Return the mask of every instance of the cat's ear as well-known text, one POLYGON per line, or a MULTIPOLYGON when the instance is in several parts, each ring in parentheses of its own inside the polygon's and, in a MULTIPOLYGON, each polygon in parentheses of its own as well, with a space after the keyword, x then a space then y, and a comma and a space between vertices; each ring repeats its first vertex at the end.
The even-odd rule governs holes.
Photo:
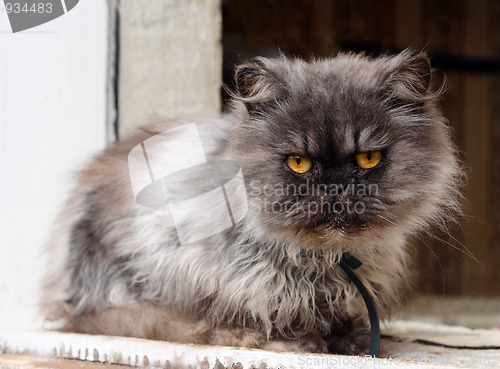
POLYGON ((403 60, 389 74, 384 83, 384 87, 390 98, 406 102, 422 103, 432 97, 431 88, 431 66, 429 58, 425 52, 416 53, 412 53, 405 51, 397 56, 403 60))
POLYGON ((283 85, 272 71, 267 67, 265 58, 257 58, 252 61, 236 67, 234 80, 235 84, 235 90, 232 94, 233 98, 243 102, 250 115, 256 115, 264 111, 276 102, 284 97, 285 91, 283 85))

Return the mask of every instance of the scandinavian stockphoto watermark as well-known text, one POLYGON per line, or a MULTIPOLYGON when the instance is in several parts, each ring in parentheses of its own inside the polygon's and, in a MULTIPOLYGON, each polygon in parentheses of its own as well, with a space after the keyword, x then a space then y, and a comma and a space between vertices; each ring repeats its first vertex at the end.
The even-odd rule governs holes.
POLYGON ((8 16, 12 31, 14 33, 26 30, 51 21, 63 15, 71 10, 78 4, 79 0, 4 0, 5 10, 8 16))
POLYGON ((140 143, 131 150, 128 157, 128 164, 133 193, 138 204, 155 208, 167 208, 175 225, 179 240, 182 245, 198 241, 217 234, 234 226, 246 216, 248 209, 245 185, 241 168, 237 163, 227 160, 208 161, 197 125, 193 122, 160 133, 140 143))
POLYGON ((352 183, 346 185, 332 183, 330 184, 318 183, 308 180, 298 185, 293 183, 285 184, 279 183, 275 184, 263 183, 257 179, 248 183, 248 188, 250 196, 250 206, 266 213, 287 213, 311 215, 319 212, 329 214, 363 214, 366 210, 366 203, 362 200, 371 197, 378 197, 379 189, 377 184, 352 183))

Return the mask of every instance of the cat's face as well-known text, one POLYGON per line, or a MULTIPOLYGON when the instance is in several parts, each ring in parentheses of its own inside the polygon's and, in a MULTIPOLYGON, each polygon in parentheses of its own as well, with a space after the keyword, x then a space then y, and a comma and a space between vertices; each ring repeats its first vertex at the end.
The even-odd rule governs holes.
POLYGON ((308 63, 300 60, 278 59, 263 59, 242 66, 236 70, 237 92, 234 111, 242 117, 235 130, 231 149, 243 169, 250 203, 249 217, 271 232, 286 232, 325 242, 335 239, 352 240, 361 237, 378 237, 383 230, 396 228, 403 232, 410 232, 441 216, 444 207, 454 207, 457 165, 446 124, 434 105, 435 96, 430 93, 430 64, 425 54, 411 55, 407 52, 391 58, 369 59, 365 57, 342 55, 336 58, 308 63))

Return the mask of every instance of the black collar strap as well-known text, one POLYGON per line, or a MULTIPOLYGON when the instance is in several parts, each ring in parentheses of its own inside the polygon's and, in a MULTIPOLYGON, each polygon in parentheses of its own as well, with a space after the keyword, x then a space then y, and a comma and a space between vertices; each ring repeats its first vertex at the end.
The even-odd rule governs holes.
POLYGON ((348 254, 344 253, 339 263, 339 265, 345 273, 352 281, 362 296, 368 311, 370 322, 370 338, 369 355, 373 357, 378 357, 380 346, 380 328, 378 315, 373 301, 369 292, 355 273, 354 270, 362 266, 362 263, 356 258, 348 254))

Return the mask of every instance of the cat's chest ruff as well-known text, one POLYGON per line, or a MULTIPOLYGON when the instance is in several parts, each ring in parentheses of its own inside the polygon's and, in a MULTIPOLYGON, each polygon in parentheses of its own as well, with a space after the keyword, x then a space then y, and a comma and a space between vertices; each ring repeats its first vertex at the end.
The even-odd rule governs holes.
POLYGON ((266 291, 269 293, 276 293, 280 294, 280 302, 290 301, 291 305, 303 305, 306 301, 310 304, 317 306, 336 300, 342 294, 341 290, 345 288, 345 279, 341 274, 342 272, 339 265, 328 263, 322 255, 314 255, 312 258, 307 252, 303 252, 299 260, 292 262, 281 264, 275 271, 276 275, 273 282, 267 287, 275 291, 266 291))

